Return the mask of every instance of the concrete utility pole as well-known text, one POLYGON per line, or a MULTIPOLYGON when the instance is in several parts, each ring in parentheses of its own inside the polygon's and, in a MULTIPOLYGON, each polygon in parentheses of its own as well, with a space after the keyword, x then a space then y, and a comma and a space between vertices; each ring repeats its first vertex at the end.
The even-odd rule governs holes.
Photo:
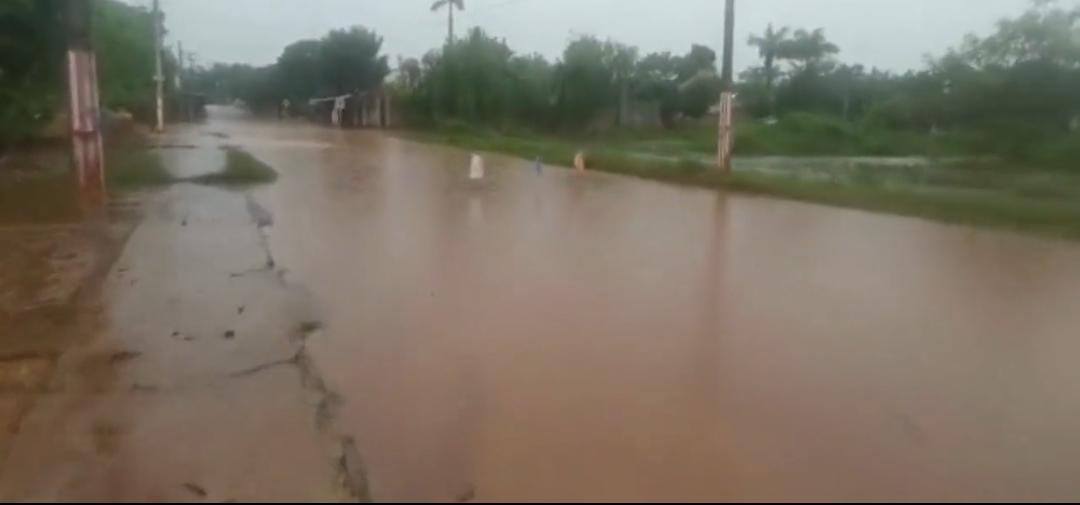
POLYGON ((185 57, 182 42, 177 41, 178 49, 177 47, 178 55, 178 64, 176 72, 175 83, 175 87, 177 91, 182 90, 182 77, 184 69, 185 61, 185 57))
POLYGON ((161 58, 162 48, 162 27, 159 0, 153 0, 153 23, 155 58, 155 73, 154 78, 156 85, 156 116, 155 131, 159 133, 164 131, 164 110, 163 97, 164 77, 161 58))
POLYGON ((719 116, 718 167, 725 172, 730 172, 734 137, 733 118, 734 95, 733 66, 735 0, 726 0, 724 45, 723 49, 722 88, 719 116))
POLYGON ((103 202, 105 194, 104 163, 104 154, 100 129, 100 114, 96 62, 92 41, 92 0, 66 0, 65 10, 68 45, 66 61, 68 84, 68 105, 70 134, 72 145, 72 160, 81 196, 87 199, 91 204, 103 202))

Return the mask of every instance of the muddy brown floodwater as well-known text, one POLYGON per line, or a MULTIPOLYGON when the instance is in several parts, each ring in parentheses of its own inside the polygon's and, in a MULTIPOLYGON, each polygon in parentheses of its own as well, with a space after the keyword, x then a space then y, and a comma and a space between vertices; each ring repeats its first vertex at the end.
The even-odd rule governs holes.
POLYGON ((549 168, 538 175, 527 161, 490 156, 486 181, 467 182, 469 152, 408 142, 376 132, 343 132, 295 123, 256 122, 217 110, 212 127, 279 170, 281 180, 254 193, 275 218, 268 244, 290 280, 309 290, 321 313, 323 330, 307 346, 340 403, 339 425, 355 439, 375 499, 496 500, 955 499, 1080 499, 1080 366, 1080 248, 1077 244, 780 200, 680 187, 630 178, 549 168))

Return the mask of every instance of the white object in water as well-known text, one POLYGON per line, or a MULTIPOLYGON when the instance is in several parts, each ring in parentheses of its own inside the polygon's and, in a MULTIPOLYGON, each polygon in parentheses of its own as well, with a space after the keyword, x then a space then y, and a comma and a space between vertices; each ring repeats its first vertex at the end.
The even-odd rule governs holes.
POLYGON ((584 153, 579 151, 574 158, 574 167, 579 171, 585 171, 586 165, 584 153))
POLYGON ((472 154, 470 165, 469 178, 473 180, 479 180, 484 178, 485 174, 484 162, 482 157, 476 154, 472 154))

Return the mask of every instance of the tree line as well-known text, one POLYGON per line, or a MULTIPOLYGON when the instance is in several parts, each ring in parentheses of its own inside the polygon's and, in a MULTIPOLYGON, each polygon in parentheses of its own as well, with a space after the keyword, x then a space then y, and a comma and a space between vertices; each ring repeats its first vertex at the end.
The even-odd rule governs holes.
MULTIPOLYGON (((1023 158, 1054 151, 1058 157, 1080 156, 1075 139, 1080 115, 1080 7, 1067 8, 1052 0, 1036 0, 1026 12, 998 23, 994 32, 982 37, 971 35, 918 70, 896 73, 840 62, 841 48, 829 40, 824 30, 768 26, 746 42, 757 49, 761 60, 739 75, 737 104, 740 121, 763 121, 797 129, 889 132, 949 136, 970 150, 1023 158)), ((718 97, 720 86, 714 50, 695 44, 683 54, 661 52, 644 54, 631 45, 584 35, 571 40, 554 62, 538 54, 518 54, 504 41, 475 28, 418 58, 398 59, 393 79, 384 84, 395 93, 399 109, 411 124, 439 124, 447 121, 548 131, 600 129, 625 123, 636 104, 653 104, 664 128, 699 125, 718 97)), ((216 66, 201 72, 207 90, 267 106, 287 97, 292 101, 377 86, 390 74, 386 58, 380 55, 381 38, 365 28, 334 31, 322 39, 297 42, 287 47, 276 63, 268 67, 216 66)), ((452 10, 464 8, 457 2, 437 2, 432 8, 452 10)))
MULTIPOLYGON (((63 65, 66 40, 62 0, 2 0, 0 4, 0 149, 30 137, 65 108, 65 78, 63 65)), ((153 15, 146 7, 129 5, 116 0, 95 0, 93 12, 93 36, 96 50, 102 107, 114 111, 123 110, 143 119, 152 117, 154 102, 154 72, 153 15)), ((170 92, 177 66, 175 58, 166 51, 163 64, 170 92)))
POLYGON ((984 37, 968 35, 959 46, 947 50, 943 56, 928 59, 926 68, 897 74, 837 62, 838 47, 827 41, 823 32, 768 27, 761 35, 751 37, 750 43, 758 48, 763 63, 742 73, 739 84, 740 102, 750 117, 781 116, 797 113, 810 113, 843 120, 866 128, 899 131, 915 131, 964 136, 972 149, 1022 158, 1057 152, 1056 157, 1080 161, 1080 143, 1076 139, 1080 125, 1080 7, 1066 8, 1051 0, 1039 0, 1019 17, 999 21, 994 32, 984 37))
MULTIPOLYGON (((1074 167, 1080 162, 1080 8, 1049 0, 1035 0, 1029 9, 1017 16, 999 21, 992 32, 984 36, 969 35, 939 57, 928 57, 925 68, 896 74, 839 61, 840 47, 829 41, 823 29, 766 28, 746 41, 759 50, 760 62, 742 73, 737 84, 739 113, 743 120, 779 121, 779 127, 808 139, 819 133, 823 142, 837 132, 872 132, 875 136, 864 148, 868 154, 903 154, 903 139, 919 133, 957 153, 983 153, 1074 167)), ((639 80, 634 89, 649 91, 649 81, 639 80)), ((637 64, 647 67, 648 57, 637 64)))
POLYGON ((617 124, 625 121, 631 101, 645 100, 657 103, 665 123, 671 124, 677 116, 701 117, 718 98, 720 86, 715 67, 716 53, 705 46, 695 45, 684 55, 657 53, 641 57, 637 48, 612 41, 603 41, 591 36, 582 36, 569 43, 558 61, 550 62, 540 55, 517 55, 503 41, 490 36, 479 28, 474 28, 462 39, 453 41, 440 50, 433 50, 419 60, 409 59, 401 61, 395 86, 415 120, 457 119, 501 125, 522 124, 540 128, 560 128, 586 124, 606 118, 617 124))
MULTIPOLYGON (((1020 158, 1080 160, 1080 8, 1051 0, 1035 0, 1030 8, 1014 18, 1002 20, 990 35, 970 35, 917 70, 895 73, 841 62, 842 49, 829 40, 824 30, 768 26, 745 42, 756 48, 761 59, 738 76, 737 114, 745 132, 735 149, 752 148, 754 131, 769 131, 768 137, 880 133, 886 145, 896 138, 918 136, 949 139, 967 150, 1020 158)), ((299 105, 314 97, 338 95, 383 86, 395 96, 396 110, 412 125, 435 125, 454 122, 552 132, 598 130, 631 123, 644 104, 662 127, 677 130, 700 127, 721 90, 713 49, 694 44, 684 53, 643 53, 633 45, 581 35, 570 41, 557 59, 515 52, 506 42, 476 27, 456 38, 449 29, 446 43, 419 58, 397 59, 393 73, 379 34, 358 25, 288 45, 274 64, 260 67, 237 64, 185 69, 185 88, 204 93, 219 102, 241 100, 255 110, 273 110, 285 97, 299 105)), ((3 0, 0 9, 0 145, 26 136, 63 108, 63 36, 59 0, 3 0)), ((103 105, 149 118, 153 100, 153 57, 152 18, 146 8, 111 0, 96 0, 94 15, 103 105)), ((464 1, 437 1, 431 8, 452 12, 464 8, 464 1)), ((167 75, 176 71, 176 61, 167 50, 164 55, 167 75)))
POLYGON ((337 96, 380 86, 391 71, 387 57, 381 54, 383 39, 374 32, 362 27, 355 26, 346 29, 332 30, 320 39, 301 40, 287 46, 274 64, 260 67, 238 64, 217 64, 207 68, 193 68, 184 77, 191 89, 203 92, 218 103, 240 100, 256 111, 272 111, 284 98, 299 105, 314 97, 337 96))

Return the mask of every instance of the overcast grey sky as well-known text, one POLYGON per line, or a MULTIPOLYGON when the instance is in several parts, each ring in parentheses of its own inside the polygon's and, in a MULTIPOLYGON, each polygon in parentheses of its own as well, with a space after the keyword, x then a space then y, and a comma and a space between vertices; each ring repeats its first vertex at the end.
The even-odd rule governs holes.
MULTIPOLYGON (((216 62, 273 63, 286 45, 298 39, 319 37, 330 29, 359 24, 372 28, 385 38, 384 51, 394 60, 397 55, 419 56, 442 43, 446 36, 446 12, 430 13, 431 0, 160 0, 167 15, 170 45, 179 39, 204 64, 216 62)), ((757 64, 755 51, 744 43, 750 33, 760 32, 770 21, 779 26, 825 28, 828 37, 841 47, 841 60, 896 71, 921 67, 926 53, 940 54, 949 46, 956 45, 967 32, 988 33, 999 18, 1020 14, 1031 0, 738 0, 736 66, 757 64)), ((458 33, 476 25, 503 39, 519 53, 538 52, 554 59, 574 34, 589 34, 633 44, 644 52, 661 51, 684 52, 695 42, 720 50, 723 0, 466 0, 467 10, 457 18, 458 33)), ((124 0, 129 3, 147 5, 151 0, 124 0)))

